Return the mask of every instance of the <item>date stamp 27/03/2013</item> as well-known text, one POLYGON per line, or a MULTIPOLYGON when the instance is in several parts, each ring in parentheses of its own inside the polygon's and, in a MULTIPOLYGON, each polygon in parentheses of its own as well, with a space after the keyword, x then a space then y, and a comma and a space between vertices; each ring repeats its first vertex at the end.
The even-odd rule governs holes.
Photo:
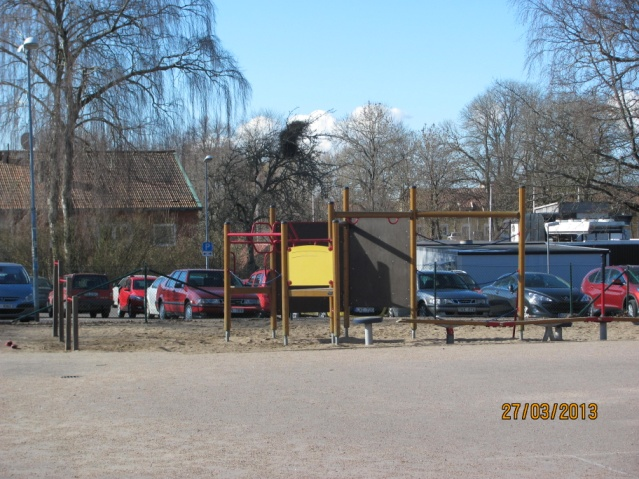
POLYGON ((598 405, 594 403, 522 403, 512 402, 512 403, 502 403, 502 420, 561 420, 565 421, 574 420, 596 420, 598 416, 598 405))

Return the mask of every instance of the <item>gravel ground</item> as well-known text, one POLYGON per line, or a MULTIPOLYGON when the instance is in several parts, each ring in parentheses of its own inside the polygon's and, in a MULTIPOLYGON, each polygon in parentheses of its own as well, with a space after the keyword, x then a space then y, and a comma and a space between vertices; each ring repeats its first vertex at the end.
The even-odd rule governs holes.
POLYGON ((228 344, 214 322, 83 322, 80 329, 80 351, 64 352, 63 344, 52 336, 50 324, 0 325, 0 398, 2 402, 0 456, 0 478, 162 478, 166 477, 283 478, 416 478, 435 477, 518 478, 639 478, 639 385, 637 335, 639 328, 628 323, 609 326, 608 341, 599 341, 599 327, 591 324, 565 329, 563 342, 541 342, 542 328, 527 328, 525 340, 512 339, 512 328, 458 327, 455 344, 446 346, 444 329, 418 326, 417 340, 410 339, 408 326, 386 321, 375 330, 375 344, 364 347, 362 330, 352 326, 351 335, 337 346, 330 344, 324 320, 311 319, 292 322, 289 347, 271 339, 267 321, 237 322, 228 344), (502 420, 505 402, 525 404, 597 404, 597 419, 502 420), (9 339, 19 345, 14 349, 4 345, 9 339))

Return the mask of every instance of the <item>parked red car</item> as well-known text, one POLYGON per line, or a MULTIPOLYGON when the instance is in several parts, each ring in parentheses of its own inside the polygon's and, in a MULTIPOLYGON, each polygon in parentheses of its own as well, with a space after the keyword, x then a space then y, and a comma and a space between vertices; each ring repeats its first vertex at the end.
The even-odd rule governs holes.
MULTIPOLYGON (((265 287, 270 285, 277 277, 277 273, 275 270, 267 269, 264 269, 253 272, 246 281, 246 285, 250 287, 265 287)), ((270 315, 270 298, 269 294, 261 293, 256 293, 259 300, 261 309, 260 316, 265 317, 270 315)))
POLYGON ((126 278, 118 289, 117 308, 118 317, 123 318, 127 313, 130 318, 135 318, 138 312, 144 314, 145 299, 145 290, 155 281, 156 276, 133 275, 126 278))
MULTIPOLYGON (((88 291, 79 296, 78 313, 89 313, 91 318, 95 318, 99 312, 103 318, 108 318, 110 314, 112 299, 111 297, 112 293, 108 278, 105 274, 85 273, 73 273, 65 276, 63 280, 64 284, 63 291, 63 302, 65 309, 67 302, 70 309, 72 297, 78 295, 83 292, 88 291)), ((48 307, 48 312, 50 318, 53 314, 53 291, 49 292, 48 307)))
MULTIPOLYGON (((173 317, 184 317, 185 321, 197 317, 207 317, 223 315, 224 311, 224 270, 185 269, 174 271, 169 275, 169 279, 157 288, 156 305, 161 319, 167 319, 173 317)), ((234 294, 232 297, 231 314, 253 315, 257 316, 260 311, 260 303, 256 294, 234 294)), ((231 279, 233 286, 240 287, 244 286, 241 279, 231 273, 231 279)))
MULTIPOLYGON (((605 267, 604 289, 605 303, 604 315, 624 313, 632 317, 638 316, 639 293, 639 266, 629 265, 619 265, 605 267)), ((602 308, 602 269, 598 268, 590 271, 582 280, 581 291, 593 298, 593 304, 590 313, 594 315, 600 315, 602 308)))

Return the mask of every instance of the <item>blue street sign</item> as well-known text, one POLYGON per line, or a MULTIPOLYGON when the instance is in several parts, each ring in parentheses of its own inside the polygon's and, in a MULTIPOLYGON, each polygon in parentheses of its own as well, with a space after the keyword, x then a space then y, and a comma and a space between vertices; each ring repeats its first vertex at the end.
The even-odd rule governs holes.
POLYGON ((214 247, 212 242, 203 242, 202 245, 202 255, 205 256, 213 256, 213 251, 214 247))

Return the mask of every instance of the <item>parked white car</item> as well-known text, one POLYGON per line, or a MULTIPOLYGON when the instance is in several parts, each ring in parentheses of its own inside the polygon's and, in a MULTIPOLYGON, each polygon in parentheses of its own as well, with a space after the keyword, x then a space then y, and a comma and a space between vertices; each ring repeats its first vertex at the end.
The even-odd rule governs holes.
POLYGON ((157 309, 156 305, 157 289, 159 285, 165 282, 167 278, 163 276, 159 276, 147 289, 146 295, 147 301, 147 309, 149 317, 159 316, 159 312, 157 309))
POLYGON ((127 279, 126 277, 122 278, 119 282, 114 284, 112 288, 112 295, 113 307, 117 308, 119 300, 119 291, 124 285, 127 279))

